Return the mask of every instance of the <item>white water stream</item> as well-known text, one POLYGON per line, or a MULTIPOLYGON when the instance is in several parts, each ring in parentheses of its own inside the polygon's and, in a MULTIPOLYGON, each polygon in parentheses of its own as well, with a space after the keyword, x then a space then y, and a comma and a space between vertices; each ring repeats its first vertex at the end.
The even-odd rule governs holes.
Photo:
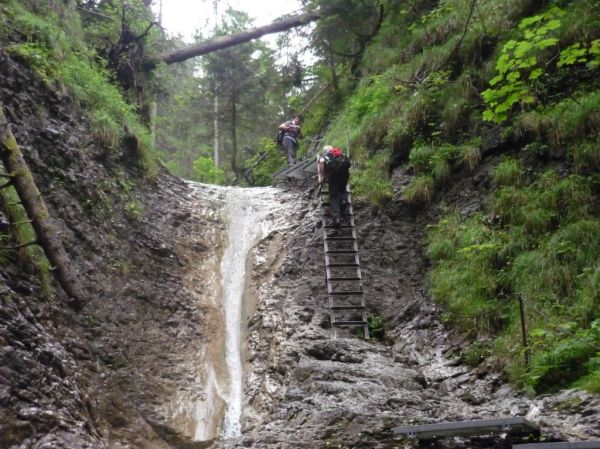
POLYGON ((222 430, 222 438, 230 438, 240 435, 243 398, 243 365, 241 351, 242 302, 246 285, 246 269, 250 250, 275 227, 274 212, 281 207, 278 197, 278 190, 270 188, 239 188, 229 187, 225 193, 225 210, 228 224, 227 235, 227 244, 221 262, 221 278, 223 299, 222 303, 225 321, 225 357, 229 380, 226 399, 226 407, 222 430))

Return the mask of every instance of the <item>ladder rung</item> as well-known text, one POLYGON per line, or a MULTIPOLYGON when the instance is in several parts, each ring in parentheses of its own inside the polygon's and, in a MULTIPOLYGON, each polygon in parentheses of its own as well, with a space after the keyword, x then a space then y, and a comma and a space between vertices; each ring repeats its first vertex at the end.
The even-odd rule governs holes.
POLYGON ((353 267, 357 267, 361 266, 357 263, 328 263, 330 264, 326 264, 326 268, 334 268, 353 267))
MULTIPOLYGON (((329 191, 327 190, 321 190, 321 195, 328 195, 329 193, 329 191)), ((347 189, 346 188, 346 193, 350 194, 351 192, 347 189)))
POLYGON ((354 241, 357 240, 353 237, 325 237, 325 241, 354 241))
POLYGON ((328 282, 339 281, 359 281, 363 279, 360 277, 329 277, 328 280, 328 282))
POLYGON ((356 296, 363 295, 364 293, 362 290, 360 291, 333 291, 329 292, 329 295, 336 296, 356 296))
POLYGON ((326 254, 356 254, 359 252, 356 250, 330 250, 326 251, 326 254))
POLYGON ((368 322, 360 320, 362 321, 334 321, 330 324, 333 326, 366 326, 368 322))
POLYGON ((354 306, 347 305, 349 306, 331 306, 330 309, 335 310, 361 310, 365 309, 365 306, 359 305, 352 305, 354 306))

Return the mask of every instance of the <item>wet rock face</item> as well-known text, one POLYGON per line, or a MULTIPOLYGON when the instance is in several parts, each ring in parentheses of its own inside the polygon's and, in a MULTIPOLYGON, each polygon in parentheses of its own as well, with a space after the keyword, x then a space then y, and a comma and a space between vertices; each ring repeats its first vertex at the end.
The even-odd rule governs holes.
POLYGON ((85 288, 87 305, 81 314, 71 311, 59 286, 54 284, 52 294, 45 294, 36 276, 26 273, 32 269, 12 257, 0 267, 0 448, 103 448, 107 447, 168 448, 168 441, 189 441, 193 428, 185 411, 177 414, 171 407, 177 397, 202 395, 197 386, 199 356, 219 325, 214 319, 215 307, 207 299, 214 282, 206 273, 214 273, 222 241, 223 222, 212 204, 184 182, 164 174, 151 184, 144 183, 137 168, 123 169, 127 153, 107 154, 78 112, 65 100, 48 91, 29 71, 0 52, 0 97, 18 142, 85 288))
MULTIPOLYGON (((299 193, 295 203, 297 215, 295 226, 282 235, 280 245, 286 252, 274 260, 268 272, 256 265, 253 279, 260 284, 257 312, 249 321, 249 354, 247 368, 246 401, 243 435, 239 439, 219 442, 214 447, 295 448, 387 448, 416 445, 414 441, 403 441, 393 436, 393 427, 415 424, 522 416, 541 425, 543 434, 550 439, 596 439, 600 428, 597 423, 600 397, 576 391, 535 399, 524 397, 507 386, 500 375, 483 366, 474 371, 463 365, 456 356, 464 343, 460 337, 448 332, 440 322, 438 309, 425 292, 427 262, 422 245, 426 224, 432 222, 437 212, 435 207, 420 215, 398 202, 385 213, 373 213, 363 204, 355 204, 355 215, 358 228, 360 255, 369 314, 384 319, 385 336, 382 342, 366 342, 359 339, 331 340, 327 317, 321 232, 317 204, 303 199, 299 193)), ((505 447, 511 444, 505 439, 496 437, 471 440, 457 438, 430 443, 430 447, 505 447)), ((480 207, 466 191, 473 187, 473 182, 465 181, 458 190, 446 192, 446 200, 470 209, 480 207)), ((268 252, 272 242, 266 241, 256 250, 268 252)))

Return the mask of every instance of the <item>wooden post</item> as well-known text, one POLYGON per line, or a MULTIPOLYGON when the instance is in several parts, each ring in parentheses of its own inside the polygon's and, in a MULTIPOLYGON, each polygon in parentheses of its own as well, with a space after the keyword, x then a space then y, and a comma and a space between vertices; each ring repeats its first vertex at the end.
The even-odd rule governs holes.
POLYGON ((53 267, 60 285, 70 298, 70 304, 76 308, 82 308, 84 299, 81 287, 70 260, 52 224, 51 219, 30 171, 27 166, 4 114, 2 105, 0 103, 0 156, 8 173, 12 176, 12 181, 16 191, 36 233, 38 243, 42 248, 53 267))
POLYGON ((527 338, 525 318, 524 303, 522 298, 519 294, 518 298, 520 315, 521 328, 522 338, 522 344, 524 349, 524 353, 525 363, 528 368, 530 356, 527 338))

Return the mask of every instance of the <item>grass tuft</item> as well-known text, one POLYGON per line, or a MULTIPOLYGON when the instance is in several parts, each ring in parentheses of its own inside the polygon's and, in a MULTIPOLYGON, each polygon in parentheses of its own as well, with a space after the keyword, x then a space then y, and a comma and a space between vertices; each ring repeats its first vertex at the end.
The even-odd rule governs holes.
POLYGON ((523 175, 523 170, 520 162, 515 159, 506 157, 493 169, 492 176, 493 182, 498 186, 513 186, 517 187, 521 184, 523 175))
POLYGON ((429 204, 432 200, 435 189, 435 182, 432 176, 428 175, 421 175, 416 177, 404 191, 402 197, 407 203, 415 205, 418 204, 429 204))

